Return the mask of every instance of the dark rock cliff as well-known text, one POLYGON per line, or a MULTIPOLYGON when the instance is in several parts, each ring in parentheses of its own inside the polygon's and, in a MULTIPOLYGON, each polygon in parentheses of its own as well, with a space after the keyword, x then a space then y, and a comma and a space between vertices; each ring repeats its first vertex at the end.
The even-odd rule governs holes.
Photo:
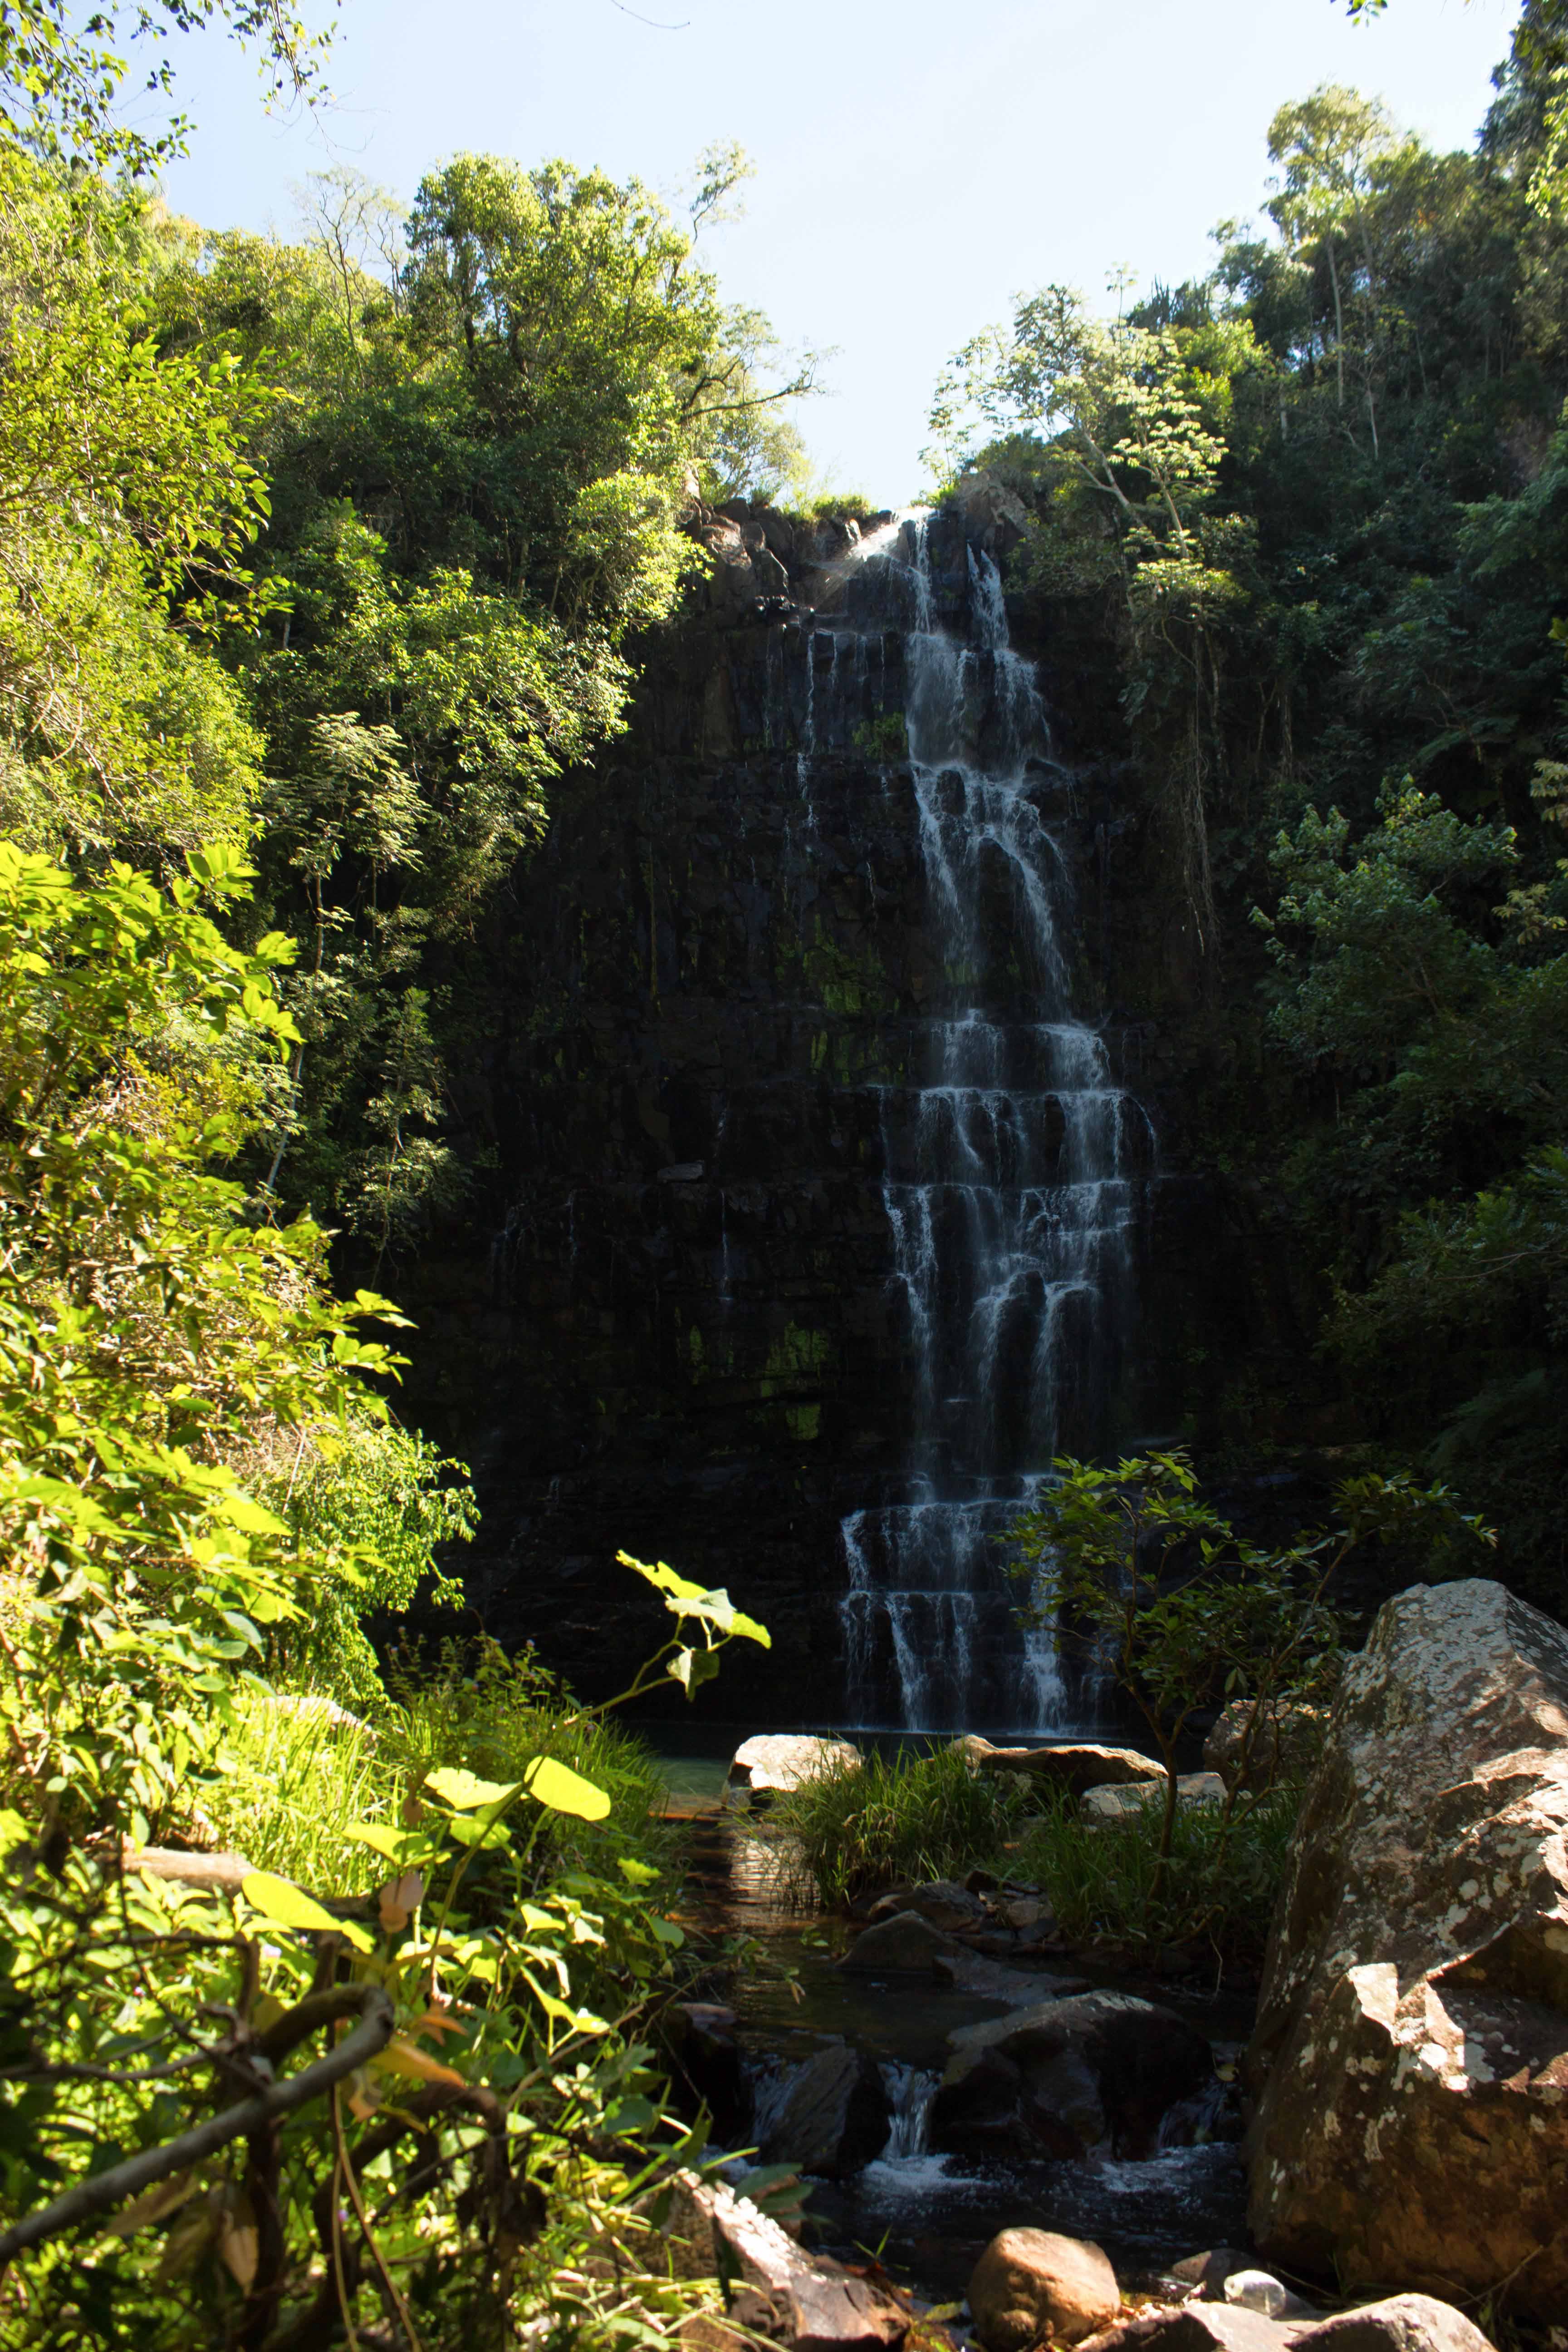
MULTIPOLYGON (((473 1463, 485 1517, 464 1574, 485 1625, 510 1645, 529 1638, 590 1697, 618 1688, 669 1624, 615 1560, 619 1547, 729 1590, 772 1629, 773 1654, 733 1650, 704 1710, 763 1721, 832 1721, 842 1705, 840 1518, 895 1495, 910 1433, 909 1337, 890 1278, 879 1089, 912 1083, 921 1020, 942 989, 903 728, 903 617, 851 562, 845 525, 806 534, 740 509, 705 522, 712 575, 683 622, 650 650, 631 733, 558 792, 553 824, 493 945, 489 1050, 470 1081, 469 1118, 489 1136, 500 1214, 485 1244, 434 1251, 402 1288, 421 1327, 414 1399, 422 1420, 473 1463)), ((1173 1050, 1121 980, 1179 964, 1179 919, 1150 881, 1159 835, 1127 788, 1111 726, 1094 741, 1079 714, 1039 793, 1075 877, 1074 994, 1084 1019, 1103 1021, 1111 1071, 1168 1129, 1173 1050)), ((1100 1425, 1064 1425, 1059 1441, 1079 1451, 1174 1432, 1226 1335, 1289 1327, 1289 1301, 1263 1297, 1214 1199, 1167 1151, 1147 1192, 1136 1253, 1141 1313, 1100 1425)), ((995 541, 1005 517, 941 515, 930 528, 937 599, 959 599, 969 543, 995 541)), ((1041 671, 1054 701, 1052 648, 1041 671)))

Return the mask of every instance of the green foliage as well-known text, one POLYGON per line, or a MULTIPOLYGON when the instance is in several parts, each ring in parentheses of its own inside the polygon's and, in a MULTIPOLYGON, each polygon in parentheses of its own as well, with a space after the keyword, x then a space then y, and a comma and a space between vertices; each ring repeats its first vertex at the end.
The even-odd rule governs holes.
POLYGON ((1247 1969, 1259 1965, 1300 1808, 1300 1790, 1280 1783, 1232 1818, 1215 1804, 1183 1808, 1175 1817, 1168 1852, 1163 1851, 1163 1809, 1154 1803, 1112 1821, 1087 1822, 1070 1798, 1048 1793, 1042 1810, 1026 1818, 1008 1856, 1008 1871, 1039 1885, 1067 1942, 1125 1962, 1149 1959, 1163 1947, 1206 1947, 1218 1965, 1247 1969))
POLYGON ((945 1876, 994 1856, 1013 1832, 1023 1801, 973 1768, 963 1749, 950 1745, 921 1750, 904 1747, 890 1756, 873 1750, 857 1766, 837 1761, 773 1801, 765 1820, 767 1835, 779 1839, 785 1873, 802 1872, 823 1905, 836 1908, 879 1886, 945 1876))
MULTIPOLYGON (((58 0, 10 0, 0 20, 0 137, 55 158, 68 157, 142 174, 184 152, 189 123, 177 115, 153 137, 123 115, 129 61, 121 52, 136 42, 156 41, 222 21, 240 43, 259 49, 263 82, 271 99, 310 93, 331 33, 314 34, 300 19, 265 0, 135 0, 132 6, 99 8, 80 21, 58 0)), ((142 79, 145 91, 169 95, 174 76, 165 56, 149 64, 142 79)))
POLYGON ((0 814, 12 834, 35 848, 112 846, 148 855, 247 833, 261 747, 226 675, 195 638, 212 615, 215 586, 231 602, 249 592, 240 560, 268 509, 263 484, 247 452, 267 405, 229 359, 161 354, 147 320, 137 211, 93 185, 61 186, 30 160, 0 148, 0 332, 6 358, 0 394, 0 814))
MULTIPOLYGON (((1285 1549, 1270 1549, 1243 1538, 1202 1496, 1189 1459, 1180 1452, 1150 1454, 1107 1468, 1058 1459, 1057 1482, 1009 1530, 1018 1573, 1037 1595, 1026 1612, 1027 1622, 1056 1624, 1096 1675, 1117 1686, 1140 1715, 1167 1773, 1158 1858, 1173 1855, 1178 1812, 1177 1752, 1192 1717, 1240 1699, 1249 1706, 1241 1745, 1245 1755, 1280 1697, 1312 1686, 1333 1665, 1341 1633, 1328 1589, 1350 1552, 1369 1540, 1418 1548, 1429 1573, 1496 1540, 1475 1518, 1461 1515, 1447 1489, 1368 1474, 1343 1482, 1336 1493, 1336 1525, 1285 1549)), ((1234 1790, 1222 1810, 1227 1825, 1237 1803, 1234 1790)), ((1163 1893, 1163 1872, 1155 1868, 1152 1895, 1163 1893)))

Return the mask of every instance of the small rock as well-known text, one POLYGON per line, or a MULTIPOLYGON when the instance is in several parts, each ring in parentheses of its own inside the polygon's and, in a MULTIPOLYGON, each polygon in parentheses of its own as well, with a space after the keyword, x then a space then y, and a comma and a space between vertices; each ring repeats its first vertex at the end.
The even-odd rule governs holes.
POLYGON ((904 1911, 875 1922, 858 1937, 839 1965, 848 1971, 867 1973, 931 1973, 937 1957, 960 1953, 963 1948, 915 1911, 904 1911))
POLYGON ((1474 2324, 1451 2305, 1426 2294, 1407 2293, 1353 2310, 1342 2312, 1317 2324, 1296 2340, 1318 2352, 1492 2352, 1490 2342, 1474 2324))
POLYGON ((730 1768, 729 1781, 754 1795, 787 1791, 831 1769, 858 1769, 861 1761, 859 1751, 849 1743, 840 1740, 801 1735, 754 1735, 737 1748, 730 1768))
POLYGON ((984 2249, 968 2286, 974 2332, 986 2352, 1022 2352, 1048 2334, 1055 2340, 1070 2346, 1105 2326, 1120 2309, 1120 2290, 1113 2268, 1100 2245, 1025 2227, 1003 2231, 984 2249))
POLYGON ((916 1912, 935 1927, 951 1932, 981 1926, 986 1917, 985 1909, 977 1895, 954 1881, 942 1880, 925 1883, 909 1891, 895 1890, 882 1896, 871 1908, 868 1916, 872 1922, 904 1912, 916 1912))
POLYGON ((1225 2280, 1223 2293, 1225 2302, 1276 2320, 1285 2316, 1290 2298, 1284 2284, 1267 2272, 1254 2268, 1244 2268, 1232 2273, 1225 2280))
POLYGON ((1225 2283, 1231 2274, 1253 2267, 1254 2258, 1247 2252, 1228 2246, 1205 2251, 1185 2258, 1170 2266, 1166 2274, 1182 2284, 1193 2286, 1201 2296, 1223 2300, 1225 2283))
MULTIPOLYGON (((1079 1800, 1079 1817, 1089 1822, 1113 1822, 1137 1816, 1153 1804, 1157 1807, 1164 1802, 1164 1775, 1156 1782, 1095 1786, 1086 1790, 1079 1800)), ((1178 1803, 1181 1808, 1225 1801, 1226 1785, 1216 1772, 1178 1775, 1178 1803)))
POLYGON ((1047 1916, 1047 1906, 1037 1898, 1025 1898, 1000 1905, 1000 1915, 1005 1925, 1017 1931, 1025 1931, 1037 1927, 1047 1916))

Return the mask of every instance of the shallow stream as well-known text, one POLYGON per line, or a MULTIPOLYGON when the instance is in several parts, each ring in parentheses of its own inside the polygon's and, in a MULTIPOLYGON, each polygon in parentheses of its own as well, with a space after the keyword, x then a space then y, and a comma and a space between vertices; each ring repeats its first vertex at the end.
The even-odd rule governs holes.
MULTIPOLYGON (((743 1816, 707 1811, 691 1819, 684 1917, 711 1933, 754 1938, 761 1956, 734 1968, 715 1995, 735 2011, 763 2120, 790 2071, 836 2038, 864 2050, 879 2065, 895 2113, 883 2155, 847 2182, 814 2182, 808 2206, 816 2242, 839 2255, 876 2254, 921 2296, 941 2303, 962 2299, 979 2252, 1000 2229, 1026 2225, 1096 2241, 1107 2251, 1126 2292, 1149 2287, 1176 2259, 1213 2246, 1247 2244, 1245 2179, 1239 2148, 1231 2142, 1174 2148, 1140 2163, 1097 2156, 1075 2162, 999 2162, 926 2152, 923 2113, 949 2055, 948 2036, 956 2030, 1005 2014, 1009 2004, 907 1976, 868 1977, 839 1968, 849 1937, 842 1923, 808 1909, 779 1884, 776 1848, 750 1832, 743 1816)), ((1234 2060, 1250 2028, 1250 2003, 1238 1996, 1081 1967, 1075 1958, 1073 1972, 1175 2009, 1208 2037, 1222 2067, 1234 2060)), ((714 1798, 712 1759, 667 1759, 677 1804, 714 1798)))

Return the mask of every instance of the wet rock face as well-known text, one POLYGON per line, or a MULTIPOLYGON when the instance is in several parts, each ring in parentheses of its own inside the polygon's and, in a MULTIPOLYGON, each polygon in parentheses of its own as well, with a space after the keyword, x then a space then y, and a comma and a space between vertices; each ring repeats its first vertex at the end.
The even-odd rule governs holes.
POLYGON ((1481 2294, 1502 2285, 1519 2311, 1551 2318, 1568 2305, 1568 1634, 1491 1581, 1412 1589, 1382 1609, 1364 1653, 1349 1668, 1298 1829, 1266 1961, 1258 2021, 1247 2064, 1260 2098, 1250 2158, 1250 2222, 1261 2251, 1286 2267, 1356 2283, 1394 2282, 1436 2294, 1481 2294))
POLYGON ((930 2143, 938 2152, 1028 2158, 1077 2158, 1097 2148, 1136 2160, 1153 2154, 1166 2113, 1214 2083, 1214 2063, 1207 2040, 1168 2009, 1129 1995, 1095 1990, 1045 2003, 950 2036, 954 2053, 932 2104, 930 2143))
MULTIPOLYGON (((549 835, 495 931, 471 1061, 453 1073, 454 1140, 489 1168, 490 1227, 405 1269, 400 1289, 421 1333, 410 1410, 474 1467, 484 1518, 462 1573, 486 1627, 511 1647, 530 1640, 591 1699, 619 1689, 669 1628, 658 1602, 614 1566, 619 1547, 727 1589, 771 1629, 772 1653, 736 1645, 700 1711, 762 1725, 846 1720, 843 1519, 906 1501, 914 1400, 910 1303, 897 1283, 884 1176, 919 1160, 922 1092, 935 1083, 931 1019, 952 997, 922 850, 922 814, 905 749, 907 584, 854 562, 849 529, 803 530, 770 510, 735 508, 700 522, 712 569, 681 623, 648 646, 631 731, 593 768, 562 780, 549 835)), ((1111 770, 1042 767, 1031 785, 1079 909, 1064 938, 1074 1005, 1102 1028, 1110 1084, 1141 1086, 1146 1040, 1100 953, 1109 826, 1131 823, 1111 770)), ((1110 1393, 1065 1395, 1058 1444, 1093 1452, 1106 1427, 1163 1426, 1180 1408, 1129 1360, 1110 1393)), ((1140 1264, 1199 1263, 1211 1289, 1215 1253, 1187 1185, 1161 1177, 1132 1244, 1140 1264)), ((956 514, 931 521, 930 589, 936 620, 963 626, 972 541, 956 514)), ((1005 968, 1019 928, 1005 858, 977 868, 981 933, 995 944, 995 1015, 1021 981, 1005 968)), ((1044 1075, 1023 1057, 1005 1081, 1037 1093, 1038 1181, 1048 1184, 1070 1139, 1044 1075)), ((996 1380, 999 1459, 1007 1456, 1025 1381, 1010 1360, 996 1380)), ((895 1645, 879 1622, 859 1667, 872 1691, 896 1688, 895 1645)), ((980 1658, 973 1721, 1024 1721, 980 1658)), ((994 657, 976 655, 976 727, 995 693, 994 657)), ((1013 1635, 1008 1594, 984 1640, 1013 1635)), ((971 518, 982 545, 998 515, 971 518)), ((1147 1325, 1186 1327, 1168 1307, 1147 1325)))
POLYGON ((886 2143, 891 2120, 890 2105, 877 2066, 864 2052, 840 2043, 823 2051, 793 2074, 781 2105, 766 2123, 762 2146, 766 2161, 788 2163, 808 2173, 828 2179, 844 2179, 877 2158, 886 2143))

